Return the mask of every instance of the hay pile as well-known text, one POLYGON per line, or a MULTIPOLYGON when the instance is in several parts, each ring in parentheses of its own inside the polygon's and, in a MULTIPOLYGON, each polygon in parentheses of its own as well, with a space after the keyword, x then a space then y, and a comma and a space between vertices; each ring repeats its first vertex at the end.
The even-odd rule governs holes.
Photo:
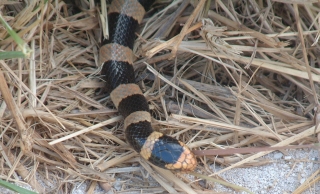
MULTIPOLYGON (((318 140, 318 121, 320 111, 318 97, 320 77, 318 44, 320 7, 316 0, 302 1, 291 0, 249 1, 218 0, 214 1, 161 1, 157 2, 145 17, 135 45, 135 52, 138 59, 135 64, 137 80, 149 102, 154 118, 153 127, 186 143, 194 150, 206 150, 206 152, 197 152, 199 164, 196 172, 204 175, 207 180, 215 173, 208 166, 214 163, 226 166, 225 171, 235 167, 261 165, 267 163, 260 158, 273 150, 252 150, 253 147, 281 147, 276 149, 283 149, 290 145, 306 145, 311 148, 318 140), (225 155, 216 155, 213 149, 226 149, 225 155), (245 148, 237 151, 228 148, 245 148)), ((26 59, 8 57, 0 62, 0 95, 1 179, 20 181, 19 176, 39 192, 49 191, 69 193, 75 184, 89 179, 88 193, 92 193, 98 182, 106 190, 115 190, 113 184, 116 179, 123 181, 118 192, 177 192, 200 193, 206 190, 215 190, 212 181, 205 185, 198 184, 196 173, 184 174, 165 171, 151 166, 140 158, 126 142, 124 138, 122 118, 118 114, 108 96, 97 93, 104 84, 99 78, 98 50, 101 34, 100 26, 105 26, 105 13, 100 11, 100 5, 91 0, 77 0, 77 6, 67 1, 36 1, 1 0, 0 5, 0 14, 33 51, 26 59)), ((17 51, 18 47, 4 27, 0 25, 0 52, 17 51)))

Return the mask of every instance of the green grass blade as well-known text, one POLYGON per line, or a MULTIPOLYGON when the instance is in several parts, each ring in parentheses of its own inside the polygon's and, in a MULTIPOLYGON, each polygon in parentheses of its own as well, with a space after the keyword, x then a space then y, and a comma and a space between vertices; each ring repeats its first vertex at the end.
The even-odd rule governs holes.
POLYGON ((37 194, 37 193, 23 188, 8 182, 0 179, 0 186, 4 187, 13 191, 23 194, 37 194))
POLYGON ((23 52, 21 51, 11 51, 1 52, 0 50, 0 60, 8 59, 17 58, 25 58, 25 56, 23 52))
POLYGON ((24 55, 24 57, 29 57, 32 51, 29 47, 27 43, 23 42, 25 41, 19 37, 19 36, 11 27, 4 19, 0 13, 0 21, 2 24, 6 29, 10 36, 12 37, 19 47, 24 55))

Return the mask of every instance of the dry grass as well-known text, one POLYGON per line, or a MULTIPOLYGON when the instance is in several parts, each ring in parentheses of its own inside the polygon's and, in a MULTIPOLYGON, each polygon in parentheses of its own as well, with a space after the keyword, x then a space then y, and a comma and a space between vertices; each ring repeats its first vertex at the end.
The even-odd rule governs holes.
MULTIPOLYGON (((250 150, 251 147, 281 147, 273 149, 284 149, 291 145, 311 145, 318 142, 319 136, 313 135, 319 133, 320 110, 313 112, 319 105, 318 99, 320 76, 319 51, 320 5, 316 0, 302 1, 295 0, 249 1, 217 0, 210 3, 204 0, 194 1, 162 1, 157 3, 145 18, 135 48, 136 55, 141 57, 136 61, 137 79, 148 100, 154 117, 153 125, 156 129, 179 139, 195 150, 208 150, 204 155, 198 157, 199 164, 196 172, 218 178, 219 173, 240 166, 266 164, 263 160, 257 159, 273 150, 250 150), (248 148, 247 153, 230 153, 226 156, 212 156, 212 149, 225 149, 229 148, 248 148), (208 166, 214 162, 228 167, 219 172, 214 172, 208 166)), ((0 96, 1 178, 19 182, 18 174, 37 191, 43 192, 41 184, 54 185, 52 191, 70 192, 75 183, 90 179, 87 193, 92 193, 98 181, 105 190, 115 189, 111 186, 118 177, 123 181, 122 192, 136 191, 151 192, 171 192, 202 193, 205 189, 214 190, 214 184, 208 184, 206 189, 187 174, 168 172, 151 166, 140 158, 124 140, 122 119, 114 108, 109 97, 96 92, 104 85, 99 78, 98 50, 101 24, 98 5, 92 0, 79 0, 80 10, 62 0, 47 2, 36 0, 26 4, 17 0, 0 1, 0 13, 10 25, 35 52, 27 59, 0 60, 0 96)), ((0 51, 13 51, 19 48, 0 25, 0 51)), ((310 177, 309 183, 319 181, 319 171, 310 177)), ((298 193, 308 188, 311 184, 296 188, 298 193)))

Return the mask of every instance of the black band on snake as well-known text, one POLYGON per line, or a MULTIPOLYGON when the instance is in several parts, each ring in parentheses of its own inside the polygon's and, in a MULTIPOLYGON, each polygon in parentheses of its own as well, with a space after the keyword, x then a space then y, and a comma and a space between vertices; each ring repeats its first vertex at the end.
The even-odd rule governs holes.
POLYGON ((125 118, 124 122, 126 139, 133 148, 144 158, 153 164, 159 167, 172 170, 192 171, 196 167, 197 162, 193 154, 185 144, 171 137, 155 131, 152 129, 148 103, 141 90, 135 83, 135 79, 133 65, 133 45, 135 38, 135 31, 141 22, 145 12, 153 2, 149 0, 114 0, 111 5, 108 14, 110 34, 109 40, 105 40, 100 50, 100 64, 103 64, 101 74, 107 85, 106 88, 110 94, 111 99, 121 115, 125 118))

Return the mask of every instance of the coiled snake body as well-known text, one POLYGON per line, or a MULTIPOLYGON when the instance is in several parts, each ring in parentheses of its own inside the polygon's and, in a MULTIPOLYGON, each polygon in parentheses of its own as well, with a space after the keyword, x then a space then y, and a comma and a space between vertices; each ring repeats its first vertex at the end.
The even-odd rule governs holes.
POLYGON ((193 154, 185 144, 171 137, 153 130, 151 124, 151 116, 149 112, 149 107, 147 101, 138 85, 135 84, 135 79, 133 66, 133 54, 132 50, 135 37, 135 30, 142 21, 145 11, 154 2, 149 0, 114 0, 111 5, 108 13, 110 36, 109 40, 105 40, 100 50, 100 64, 103 64, 101 74, 107 85, 106 87, 110 95, 111 99, 121 115, 125 118, 124 123, 126 139, 133 148, 144 158, 153 164, 162 168, 174 170, 183 170, 187 171, 192 170, 196 167, 197 162, 193 154))

